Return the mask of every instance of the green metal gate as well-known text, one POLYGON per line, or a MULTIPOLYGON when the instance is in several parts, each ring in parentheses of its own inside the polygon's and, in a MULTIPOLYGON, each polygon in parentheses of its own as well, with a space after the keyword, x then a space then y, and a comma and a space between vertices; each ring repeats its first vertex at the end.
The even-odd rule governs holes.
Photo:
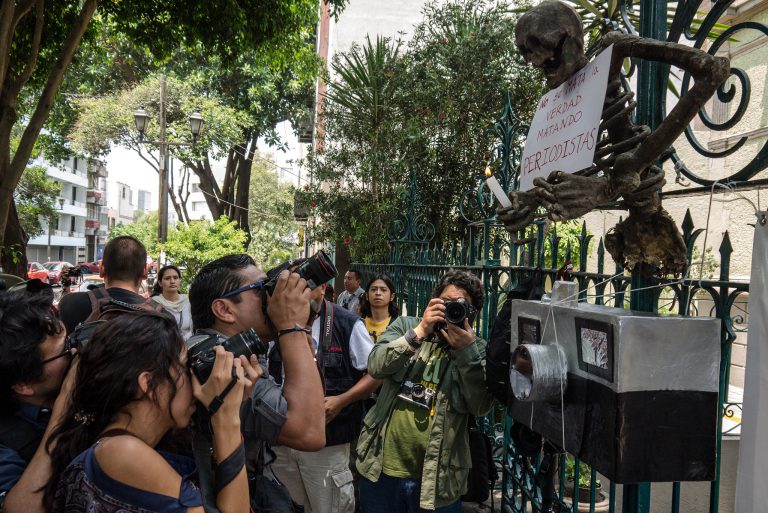
MULTIPOLYGON (((403 302, 410 316, 422 313, 438 277, 451 267, 472 271, 482 278, 487 299, 474 327, 485 339, 506 292, 538 270, 543 285, 551 284, 564 259, 569 259, 576 248, 566 247, 564 258, 557 256, 564 243, 555 230, 545 235, 544 222, 539 221, 513 237, 495 222, 495 201, 481 183, 475 191, 469 191, 458 207, 467 226, 468 238, 441 246, 432 245, 434 229, 418 211, 418 195, 413 174, 405 213, 393 223, 391 250, 385 262, 374 264, 354 263, 366 280, 375 273, 387 273, 393 278, 399 300, 403 302)), ((730 280, 730 258, 733 251, 727 231, 719 248, 720 260, 719 275, 706 279, 665 280, 644 278, 642 273, 606 263, 602 238, 597 241, 597 272, 587 272, 587 254, 592 237, 584 224, 578 240, 579 257, 572 275, 579 284, 580 301, 645 311, 715 316, 722 320, 719 406, 724 415, 719 416, 717 477, 709 489, 709 513, 718 513, 722 440, 722 416, 733 416, 742 405, 729 401, 728 390, 731 348, 738 331, 745 331, 746 313, 736 303, 740 295, 749 291, 749 283, 730 280)), ((605 19, 602 25, 656 39, 680 42, 684 39, 700 49, 707 43, 707 35, 733 1, 714 1, 708 14, 695 21, 703 1, 664 2, 660 0, 641 0, 638 4, 625 0, 620 7, 621 22, 605 19), (640 14, 639 30, 632 25, 630 11, 640 14), (667 26, 668 5, 675 16, 667 26)), ((541 493, 534 480, 540 461, 518 455, 508 433, 512 422, 501 406, 481 423, 498 448, 498 463, 502 468, 503 512, 541 511, 541 493)), ((529 128, 516 118, 507 98, 504 112, 492 127, 498 142, 494 174, 505 190, 517 190, 520 146, 529 128)), ((654 127, 664 118, 669 67, 657 63, 639 62, 637 68, 637 122, 654 127)), ((646 513, 650 510, 652 485, 645 483, 619 486, 607 482, 607 508, 609 512, 646 513)), ((728 130, 740 121, 751 99, 749 76, 743 70, 731 69, 742 94, 735 95, 736 84, 718 89, 717 99, 725 105, 738 99, 730 118, 718 124, 702 112, 703 123, 712 130, 728 130)), ((763 145, 746 165, 718 182, 738 189, 768 185, 768 180, 755 176, 768 166, 768 145, 763 145)), ((717 183, 690 170, 672 147, 666 155, 679 175, 693 183, 684 194, 712 194, 717 183)), ((768 36, 768 27, 753 21, 736 24, 708 43, 712 54, 742 30, 754 30, 768 36)), ((747 139, 722 152, 710 151, 698 141, 689 126, 686 136, 694 149, 709 159, 727 157, 739 149, 747 139)), ((681 226, 690 262, 695 241, 705 231, 694 226, 689 212, 681 226)), ((665 511, 680 512, 681 483, 658 483, 652 488, 670 487, 671 502, 665 511)), ((601 496, 596 489, 597 475, 591 470, 588 512, 597 511, 601 496)), ((558 487, 559 511, 579 511, 578 494, 571 502, 564 499, 564 486, 558 487)), ((561 457, 560 482, 565 482, 565 456, 561 457)), ((579 461, 574 462, 574 481, 579 482, 579 461)), ((663 195, 670 198, 681 194, 678 190, 663 195)), ((688 77, 683 77, 683 92, 687 89, 688 77)))

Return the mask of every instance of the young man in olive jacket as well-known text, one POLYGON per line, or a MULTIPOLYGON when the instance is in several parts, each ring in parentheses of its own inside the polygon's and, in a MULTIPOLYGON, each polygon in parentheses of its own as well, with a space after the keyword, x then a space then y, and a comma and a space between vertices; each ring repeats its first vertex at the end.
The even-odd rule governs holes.
POLYGON ((366 416, 358 444, 356 465, 360 475, 360 496, 363 513, 414 513, 425 511, 452 513, 461 511, 460 497, 466 491, 468 474, 471 462, 468 438, 468 425, 471 417, 484 415, 490 410, 492 399, 485 386, 486 341, 474 335, 471 326, 475 314, 483 306, 483 286, 476 276, 464 271, 450 271, 440 279, 422 318, 400 317, 392 323, 371 352, 368 364, 370 376, 384 381, 376 403, 366 416), (455 302, 447 306, 451 312, 465 307, 467 317, 461 326, 446 322, 446 302, 455 302))

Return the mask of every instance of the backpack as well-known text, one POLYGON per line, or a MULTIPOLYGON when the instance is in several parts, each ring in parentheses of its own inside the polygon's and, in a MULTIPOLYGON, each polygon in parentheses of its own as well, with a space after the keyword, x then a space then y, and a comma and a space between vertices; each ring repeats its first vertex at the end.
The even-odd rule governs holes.
POLYGON ((507 297, 493 323, 488 339, 486 367, 486 386, 489 392, 502 404, 508 404, 512 397, 509 381, 509 368, 511 333, 511 314, 512 300, 516 299, 531 300, 540 300, 545 290, 541 287, 542 279, 541 271, 536 270, 533 275, 520 281, 517 287, 507 293, 507 297))
POLYGON ((472 464, 467 481, 467 492, 461 497, 461 501, 481 503, 486 501, 494 488, 498 475, 493 458, 493 448, 490 439, 478 428, 475 420, 470 417, 468 430, 469 434, 469 442, 472 464))
POLYGON ((126 312, 139 312, 144 311, 161 313, 165 312, 161 304, 151 298, 147 298, 144 302, 135 304, 128 303, 112 298, 104 287, 98 287, 87 292, 91 305, 91 312, 89 316, 75 328, 72 334, 73 346, 79 348, 84 346, 90 338, 94 330, 104 323, 126 312))

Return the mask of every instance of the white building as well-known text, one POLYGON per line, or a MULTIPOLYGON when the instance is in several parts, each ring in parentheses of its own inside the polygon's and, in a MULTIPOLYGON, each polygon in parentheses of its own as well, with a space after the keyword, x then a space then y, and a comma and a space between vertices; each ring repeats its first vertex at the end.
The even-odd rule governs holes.
POLYGON ((75 157, 54 165, 41 159, 33 164, 45 168, 48 176, 60 183, 62 187, 58 203, 60 207, 59 217, 54 225, 49 226, 46 219, 42 221, 44 234, 29 240, 27 250, 27 257, 30 262, 63 261, 74 263, 97 260, 106 240, 105 182, 107 171, 105 166, 100 161, 88 161, 75 157))

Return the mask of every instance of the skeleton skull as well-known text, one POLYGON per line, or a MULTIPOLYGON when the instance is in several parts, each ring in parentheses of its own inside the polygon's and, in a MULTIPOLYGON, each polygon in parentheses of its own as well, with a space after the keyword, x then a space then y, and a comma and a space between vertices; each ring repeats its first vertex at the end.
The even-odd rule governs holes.
POLYGON ((557 0, 547 0, 532 8, 520 18, 516 28, 516 46, 525 61, 542 70, 549 88, 554 89, 563 83, 577 71, 586 65, 588 61, 584 54, 583 45, 583 34, 580 17, 573 8, 557 0))

